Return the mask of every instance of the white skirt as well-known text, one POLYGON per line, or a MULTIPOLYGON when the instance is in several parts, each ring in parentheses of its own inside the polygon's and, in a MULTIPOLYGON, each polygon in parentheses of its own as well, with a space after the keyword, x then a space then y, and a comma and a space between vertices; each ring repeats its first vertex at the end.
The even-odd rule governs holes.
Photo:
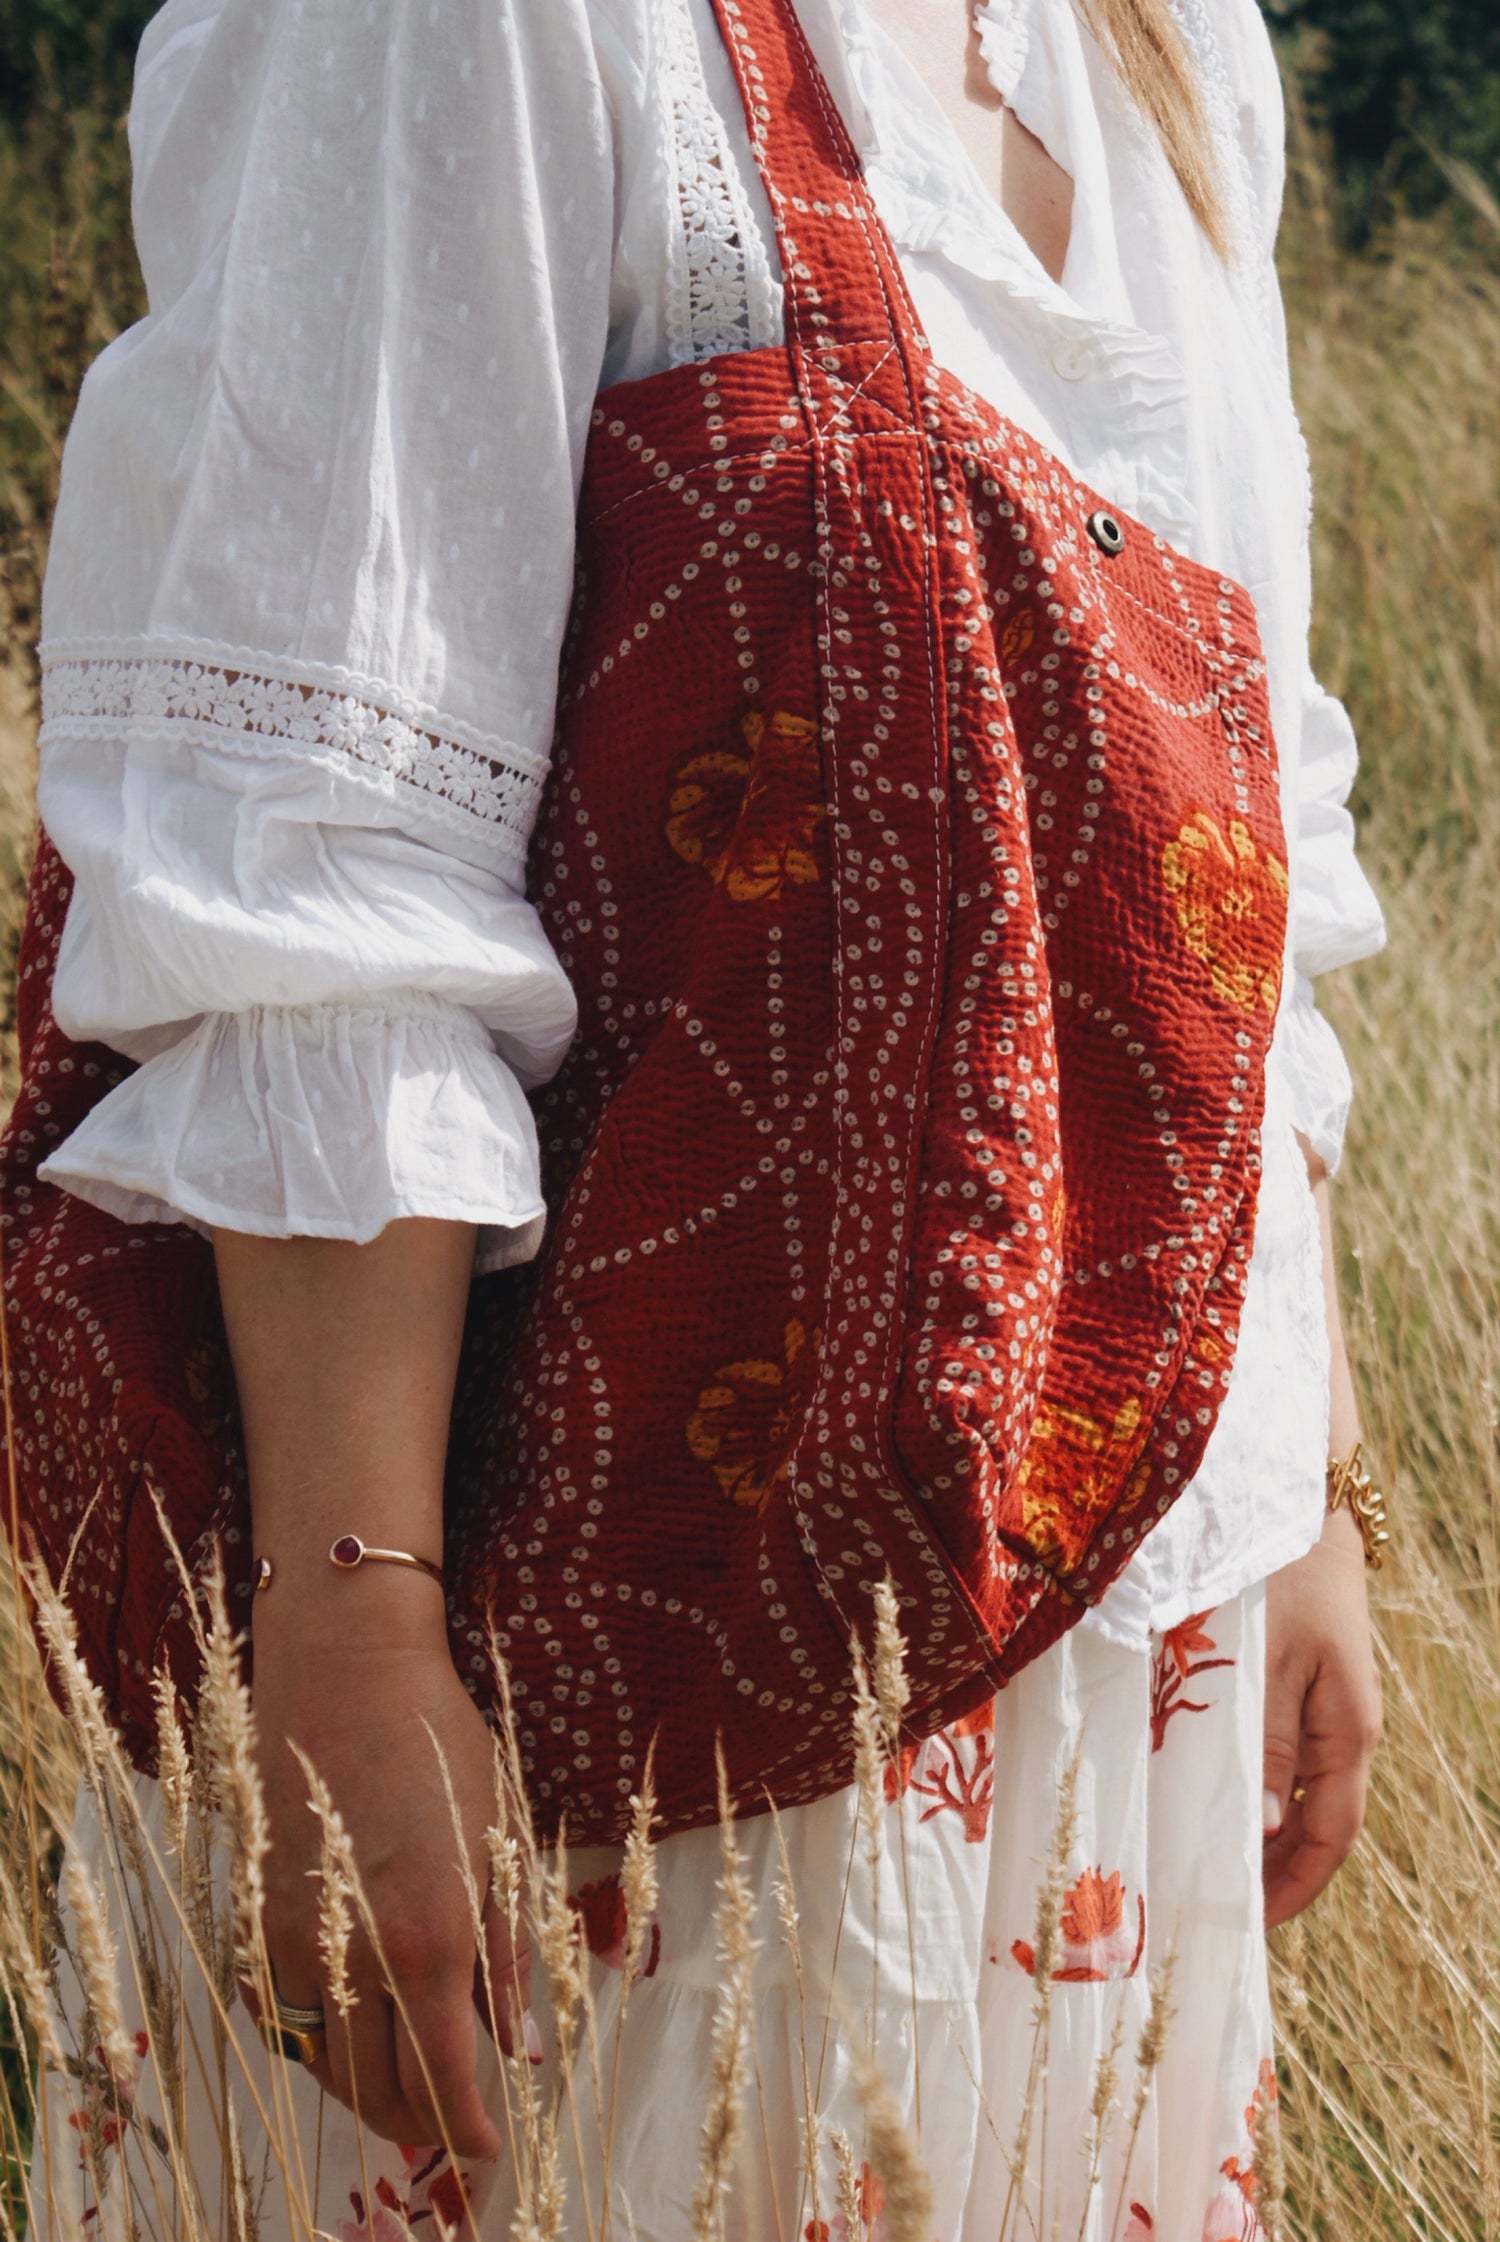
MULTIPOLYGON (((872 1871, 852 1790, 781 1817, 797 1919, 795 1961, 775 1891, 783 1859, 771 1818, 745 1821, 737 1834, 756 1944, 741 2127, 720 2230, 729 2242, 888 2242, 894 2219, 863 2058, 873 2053, 929 2180, 934 2210, 920 2242, 999 2242, 1032 2234, 1088 2242, 1243 2242, 1262 2233, 1254 2202, 1273 2151, 1275 2087, 1260 1883, 1265 1590, 1260 1586, 1133 1653, 1079 1628, 1037 1661, 982 1714, 921 1746, 885 1810, 882 1859, 872 1871), (1068 1770, 1076 1764, 1075 1826, 1053 1884, 1062 1900, 1045 1996, 1036 1981, 1038 1909, 1068 1770), (1154 1989, 1171 2013, 1156 2061, 1139 2062, 1154 1989), (809 2170, 808 2110, 819 2144, 809 2170)), ((48 2076, 32 2171, 33 2233, 49 2242, 237 2234, 224 2155, 232 2130, 255 2242, 434 2242, 445 2234, 502 2242, 524 2232, 512 2166, 453 2168, 440 2153, 377 2141, 301 2073, 268 2056, 238 2010, 227 2053, 204 1985, 189 1983, 176 2019, 175 2091, 165 2097, 131 1964, 134 1903, 87 1795, 71 1842, 112 1893, 126 2020, 138 2058, 133 2095, 117 2105, 88 2053, 81 1987, 65 1956, 60 1974, 61 2033, 83 2078, 48 2076), (167 2151, 170 2133, 185 2141, 200 2223, 186 2216, 167 2151)), ((558 2130, 565 2242, 690 2242, 724 1977, 716 1935, 720 1834, 707 1829, 658 1845, 659 1902, 618 2036, 623 1924, 617 1852, 576 1853, 570 1881, 590 1952, 599 2062, 580 2056, 558 2130)), ((531 2072, 546 2105, 559 2089, 544 1972, 533 1978, 545 2060, 531 2072)), ((143 1780, 140 1802, 154 1840, 163 1835, 160 1793, 143 1780)), ((487 2073, 503 2133, 499 2066, 487 2073)))

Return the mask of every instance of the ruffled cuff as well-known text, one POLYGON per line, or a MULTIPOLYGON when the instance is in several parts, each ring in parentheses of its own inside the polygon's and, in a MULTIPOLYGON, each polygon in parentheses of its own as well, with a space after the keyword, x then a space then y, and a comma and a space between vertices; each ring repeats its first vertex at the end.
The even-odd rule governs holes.
POLYGON ((398 1217, 473 1221, 479 1228, 476 1268, 481 1272, 527 1261, 538 1249, 545 1220, 534 1123, 523 1092, 472 1011, 413 991, 366 1003, 254 1008, 206 1016, 114 1089, 45 1163, 40 1177, 131 1223, 166 1222, 273 1237, 309 1236, 368 1242, 398 1217))
POLYGON ((1300 749, 1294 894, 1293 956, 1298 971, 1311 977, 1376 953, 1385 942, 1382 910, 1356 858, 1353 822, 1346 805, 1359 760, 1352 724, 1343 705, 1308 679, 1304 701, 1300 749))
POLYGON ((1318 1008, 1310 979, 1301 972, 1294 974, 1277 1026, 1274 1054, 1289 1095, 1291 1124, 1308 1142, 1332 1175, 1339 1165, 1352 1092, 1350 1072, 1336 1032, 1318 1008))

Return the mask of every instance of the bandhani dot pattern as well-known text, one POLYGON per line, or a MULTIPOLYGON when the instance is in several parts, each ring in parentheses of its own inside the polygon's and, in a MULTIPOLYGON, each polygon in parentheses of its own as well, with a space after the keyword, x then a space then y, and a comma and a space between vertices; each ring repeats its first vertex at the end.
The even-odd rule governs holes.
MULTIPOLYGON (((503 1656, 540 1824, 592 1841, 618 1837, 652 1743, 666 1829, 714 1817, 716 1743, 742 1810, 813 1800, 849 1779, 848 1640, 889 1572, 909 1639, 914 1740, 965 1718, 1094 1602, 1191 1478, 1224 1400, 1251 1247, 1263 1076, 1285 945, 1286 858, 1261 654, 1250 597, 1122 515, 1123 547, 1089 530, 1107 502, 933 362, 848 140, 787 0, 715 0, 778 229, 787 341, 615 386, 597 400, 579 507, 577 603, 562 668, 555 764, 532 849, 532 893, 580 999, 581 1027, 560 1075, 536 1100, 551 1225, 537 1264, 475 1285, 451 1438, 446 1562, 454 1659, 484 1704, 503 1656)), ((144 1765, 155 1662, 191 1672, 191 1641, 155 1501, 195 1565, 222 1544, 236 1595, 250 1593, 245 1486, 208 1248, 179 1230, 133 1230, 36 1182, 36 1164, 124 1068, 61 1037, 46 1003, 68 878, 43 841, 22 954, 25 1085, 3 1148, 5 1246, 23 1519, 69 1590, 87 1654, 144 1765)))

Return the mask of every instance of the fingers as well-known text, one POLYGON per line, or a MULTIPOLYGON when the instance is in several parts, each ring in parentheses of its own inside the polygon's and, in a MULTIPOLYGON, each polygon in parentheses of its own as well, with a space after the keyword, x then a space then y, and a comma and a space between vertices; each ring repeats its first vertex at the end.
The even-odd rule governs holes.
MULTIPOLYGON (((427 1974, 416 1997, 398 2002, 376 1975, 369 1975, 347 2017, 328 2005, 324 2054, 306 2067, 318 2084, 351 2109, 371 2132, 387 2140, 446 2146, 455 2156, 489 2159, 500 2153, 500 2139, 478 2092, 475 2020, 468 1977, 453 1969, 443 1981, 427 1974)), ((325 2006, 321 1990, 299 1983, 295 2000, 277 1979, 277 1993, 295 2007, 325 2006)), ((258 2024, 263 2007, 254 1985, 241 1981, 241 1998, 258 2024)), ((521 2031, 512 1987, 513 2029, 521 2031)))
POLYGON ((1285 1829, 1292 1796, 1298 1782, 1297 1770, 1302 1744, 1303 1708, 1312 1677, 1301 1660, 1268 1664, 1265 1688, 1263 1779, 1263 1827, 1269 1837, 1285 1829))
POLYGON ((500 2154, 501 2138, 485 2107, 477 2082, 477 2026, 471 1995, 472 1970, 452 1971, 439 1980, 428 1979, 396 2008, 393 2021, 396 2064, 404 2103, 412 2111, 416 2131, 407 2137, 423 2142, 442 2143, 456 2156, 491 2159, 500 2154))
POLYGON ((359 1997, 346 2018, 330 2013, 327 2030, 329 2089, 374 2133, 385 2139, 424 2142, 430 2137, 416 2125, 415 2115, 405 2101, 393 2039, 391 2003, 382 1986, 372 1976, 360 1987, 359 1997))
MULTIPOLYGON (((484 1975, 476 1955, 472 1908, 485 1857, 482 1835, 495 1810, 492 1739, 443 1651, 443 1655, 393 1678, 378 1664, 362 1672, 359 1699, 340 1697, 320 1730, 330 1766, 322 1782, 314 1778, 315 1754, 296 1750, 294 1773, 272 1755, 280 1779, 267 1807, 273 1840, 264 1923, 266 1943, 282 1996, 300 2006, 327 2005, 326 2050, 313 2074, 373 2132, 395 2141, 444 2147, 467 2159, 493 2159, 501 2145, 479 2090, 475 1979, 484 1975), (418 1731, 414 1781, 419 1800, 396 1813, 383 1772, 390 1752, 370 1753, 369 1736, 418 1731), (440 1824, 445 1811, 454 1837, 468 1855, 462 1876, 442 1874, 442 1853, 424 1832, 440 1824), (354 1998, 342 2016, 322 1989, 328 1972, 324 1935, 354 1998)), ((497 2036, 524 2047, 525 1968, 510 1954, 503 1924, 490 1924, 482 1944, 496 1987, 497 2036)), ((290 1698, 271 1707, 267 1730, 304 1718, 307 1707, 290 1698)))
MULTIPOLYGON (((241 1976, 239 1986, 242 2002, 264 2037, 263 2015, 270 2016, 275 1999, 296 2008, 326 2010, 325 1997, 316 1966, 301 1958, 294 1942, 284 1937, 277 1942, 282 1965, 269 1960, 270 1938, 267 1934, 269 1985, 241 1976)), ((334 2091, 334 2072, 326 2042, 320 2058, 304 2067, 325 2091, 334 2091)), ((257 1978, 263 1980, 266 1973, 260 1970, 257 1978)))
POLYGON ((1267 1789, 1282 1803, 1282 1818, 1265 1852, 1266 1923, 1271 1928, 1301 1911, 1324 1889, 1353 1849, 1365 1819, 1370 1767, 1380 1730, 1380 1698, 1374 1670, 1329 1663, 1321 1667, 1302 1700, 1299 1743, 1288 1761, 1285 1705, 1274 1706, 1268 1682, 1267 1789))
POLYGON ((509 1924, 491 1900, 484 1917, 485 1949, 476 1969, 473 1998, 481 2022, 504 2054, 514 2056, 524 2051, 534 2063, 541 2060, 541 2041, 530 2007, 530 1950, 523 1933, 513 1948, 509 1924))
MULTIPOLYGON (((306 2067, 318 2084, 349 2108, 371 2132, 387 2140, 446 2146, 454 2155, 489 2159, 499 2152, 499 2138, 485 2110, 476 2084, 477 2050, 471 1991, 473 1955, 465 1951, 443 1964, 417 1951, 422 1937, 397 1942, 402 1964, 401 1985, 413 1989, 397 2000, 367 1935, 361 1930, 351 1944, 347 1967, 355 2002, 345 2016, 334 2006, 296 1942, 282 1938, 272 1973, 274 1994, 291 2006, 325 2011, 324 2052, 306 2067)), ((255 1985, 242 1981, 244 2005, 258 2022, 264 2005, 255 1985)), ((515 2001, 513 1974, 508 1972, 509 1999, 515 2001)))

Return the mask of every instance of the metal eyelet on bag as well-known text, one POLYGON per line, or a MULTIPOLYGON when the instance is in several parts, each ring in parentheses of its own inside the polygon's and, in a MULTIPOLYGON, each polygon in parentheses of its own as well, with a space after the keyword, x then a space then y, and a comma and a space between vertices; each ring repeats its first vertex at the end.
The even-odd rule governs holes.
POLYGON ((1089 535, 1106 557, 1115 557, 1124 549, 1125 537, 1122 526, 1114 516, 1104 511, 1096 511, 1087 518, 1086 527, 1089 535))

